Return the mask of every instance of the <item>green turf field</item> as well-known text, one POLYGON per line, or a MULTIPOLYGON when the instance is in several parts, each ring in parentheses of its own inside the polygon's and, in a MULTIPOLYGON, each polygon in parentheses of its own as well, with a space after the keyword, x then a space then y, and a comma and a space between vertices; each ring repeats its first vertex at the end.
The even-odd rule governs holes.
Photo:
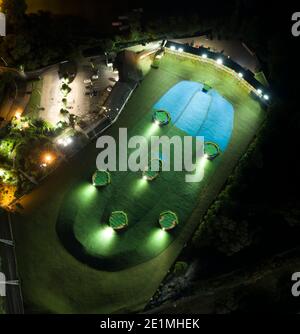
POLYGON ((26 107, 25 114, 25 116, 32 117, 30 118, 35 118, 39 117, 39 110, 41 99, 41 93, 43 85, 43 80, 41 79, 42 80, 32 81, 32 93, 31 93, 29 101, 26 107))
MULTIPOLYGON (((235 110, 234 128, 231 141, 226 151, 213 161, 208 163, 204 182, 200 184, 185 183, 182 176, 176 172, 163 173, 149 184, 145 184, 137 173, 111 173, 111 184, 99 191, 91 186, 91 177, 95 169, 95 158, 98 152, 94 142, 90 144, 67 164, 63 165, 36 190, 21 201, 25 209, 21 214, 14 217, 14 228, 19 268, 26 307, 29 312, 104 313, 134 311, 140 309, 152 295, 198 224, 201 217, 217 194, 256 132, 264 117, 264 113, 257 102, 250 98, 247 91, 228 73, 213 65, 167 54, 161 61, 159 69, 152 69, 132 96, 118 121, 106 133, 117 137, 119 127, 128 127, 129 135, 151 133, 151 129, 146 127, 151 123, 151 107, 168 89, 181 80, 192 80, 206 83, 215 89, 231 103, 235 110), (128 216, 129 225, 124 234, 111 238, 110 233, 101 234, 100 224, 107 221, 110 212, 124 210, 128 216), (159 213, 165 210, 171 210, 177 213, 180 224, 172 231, 162 233, 158 223, 159 213), (118 245, 118 238, 123 236, 125 240, 118 245), (160 200, 162 196, 166 197, 164 203, 160 200), (179 186, 173 185, 175 179, 179 186)), ((170 136, 174 134, 175 128, 168 126, 159 128, 158 134, 166 133, 170 136)))

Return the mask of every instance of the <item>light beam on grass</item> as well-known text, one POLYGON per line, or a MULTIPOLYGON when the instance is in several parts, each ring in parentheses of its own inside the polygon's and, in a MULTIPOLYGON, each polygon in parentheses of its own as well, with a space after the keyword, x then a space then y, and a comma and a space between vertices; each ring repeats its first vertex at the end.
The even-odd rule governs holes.
POLYGON ((114 236, 115 232, 112 227, 107 226, 103 228, 102 228, 100 232, 99 233, 99 237, 103 240, 107 241, 111 240, 114 236))
POLYGON ((111 227, 106 225, 102 225, 91 235, 90 242, 90 246, 95 252, 99 252, 103 255, 108 255, 111 251, 113 248, 117 237, 117 233, 111 227))
POLYGON ((145 137, 149 137, 156 132, 159 128, 159 124, 158 124, 154 122, 152 122, 149 126, 145 132, 145 137))
POLYGON ((80 186, 77 192, 77 195, 80 202, 87 202, 92 200, 97 194, 97 188, 92 185, 93 184, 87 183, 85 183, 81 186, 80 186))
POLYGON ((148 181, 142 177, 139 179, 137 179, 136 184, 134 188, 134 193, 137 193, 143 190, 145 190, 148 184, 148 181))
POLYGON ((154 248, 161 248, 165 247, 168 243, 168 242, 171 237, 170 233, 160 228, 156 228, 150 233, 149 238, 149 247, 154 248))

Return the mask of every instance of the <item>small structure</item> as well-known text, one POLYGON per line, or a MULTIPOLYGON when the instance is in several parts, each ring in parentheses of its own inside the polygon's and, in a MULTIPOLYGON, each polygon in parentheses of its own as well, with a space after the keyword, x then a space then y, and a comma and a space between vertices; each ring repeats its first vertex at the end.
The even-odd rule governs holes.
POLYGON ((93 175, 92 177, 92 181, 94 186, 99 187, 105 186, 111 183, 111 179, 110 174, 108 171, 101 170, 97 170, 93 175))
POLYGON ((177 216, 174 212, 170 211, 165 211, 161 213, 159 219, 159 223, 162 229, 165 230, 170 230, 174 228, 178 225, 179 221, 177 216))
POLYGON ((169 124, 169 123, 171 120, 170 114, 166 111, 162 110, 156 110, 153 114, 152 118, 153 122, 154 122, 159 125, 162 126, 169 124))
POLYGON ((128 225, 128 218, 126 213, 122 211, 115 211, 113 212, 112 212, 109 218, 109 226, 115 230, 120 230, 126 228, 128 225))
POLYGON ((150 167, 148 166, 147 165, 143 172, 143 178, 148 181, 151 181, 157 178, 162 167, 162 161, 159 159, 154 159, 150 161, 150 167))
POLYGON ((206 93, 210 90, 211 90, 212 87, 207 84, 204 83, 202 90, 205 94, 206 93))
POLYGON ((160 63, 162 56, 163 58, 164 53, 164 49, 161 49, 159 50, 155 53, 153 61, 151 65, 152 68, 157 69, 159 68, 160 63))
POLYGON ((208 160, 214 160, 221 152, 220 148, 219 148, 218 144, 217 144, 213 142, 205 142, 204 145, 204 152, 208 160))

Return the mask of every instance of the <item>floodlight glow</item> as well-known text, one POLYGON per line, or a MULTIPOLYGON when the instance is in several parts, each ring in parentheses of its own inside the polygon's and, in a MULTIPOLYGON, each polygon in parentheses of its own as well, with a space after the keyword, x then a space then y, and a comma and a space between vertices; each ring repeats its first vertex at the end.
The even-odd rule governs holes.
POLYGON ((238 75, 240 78, 243 78, 243 73, 239 72, 238 75))
POLYGON ((101 232, 101 236, 105 239, 108 240, 106 239, 111 239, 111 238, 114 234, 114 229, 112 227, 108 226, 104 228, 101 232))
POLYGON ((179 48, 178 50, 179 52, 183 52, 183 48, 179 48))
POLYGON ((147 180, 147 176, 144 175, 143 178, 143 180, 147 180))
POLYGON ((155 120, 154 124, 155 122, 155 125, 159 125, 160 124, 158 120, 155 120))
POLYGON ((262 97, 266 100, 269 100, 269 96, 266 94, 262 97))
POLYGON ((81 185, 78 189, 77 195, 79 200, 82 202, 87 201, 89 201, 94 198, 97 194, 97 189, 92 184, 85 182, 85 183, 81 185))
POLYGON ((74 140, 70 137, 66 138, 66 142, 65 140, 66 144, 66 145, 70 145, 73 141, 74 140))
POLYGON ((52 159, 51 155, 46 155, 45 157, 45 161, 50 162, 52 161, 52 159))
POLYGON ((257 89, 257 93, 260 95, 262 95, 262 90, 261 89, 257 89))
POLYGON ((205 153, 203 157, 205 158, 203 159, 208 159, 208 154, 205 153))
POLYGON ((221 64, 219 65, 223 64, 223 60, 220 58, 217 59, 217 64, 221 64))
POLYGON ((65 147, 69 145, 73 142, 73 139, 70 137, 67 137, 63 138, 59 138, 57 141, 58 144, 63 146, 65 147))
POLYGON ((113 228, 107 225, 101 225, 98 229, 91 233, 90 237, 90 241, 93 247, 95 247, 95 250, 102 252, 104 251, 105 253, 111 249, 113 247, 116 240, 117 234, 113 229, 113 228))
POLYGON ((156 228, 150 235, 150 240, 149 240, 153 247, 156 246, 156 247, 161 246, 161 247, 167 244, 169 237, 170 239, 169 233, 168 233, 164 230, 161 228, 156 228))
POLYGON ((142 177, 139 179, 138 180, 134 189, 134 193, 138 194, 141 191, 146 187, 148 183, 147 180, 144 179, 144 177, 142 177))
POLYGON ((207 54, 202 54, 202 58, 206 59, 207 58, 207 54))
POLYGON ((170 46, 170 48, 173 52, 174 51, 176 50, 175 46, 171 45, 173 46, 170 46))
POLYGON ((148 137, 150 136, 157 131, 160 127, 159 125, 154 122, 151 122, 151 124, 147 130, 146 130, 144 134, 146 136, 144 137, 148 137))
POLYGON ((52 163, 54 159, 54 156, 52 154, 48 153, 46 153, 43 158, 43 166, 46 167, 47 165, 48 164, 52 163), (45 164, 46 166, 44 166, 45 164))

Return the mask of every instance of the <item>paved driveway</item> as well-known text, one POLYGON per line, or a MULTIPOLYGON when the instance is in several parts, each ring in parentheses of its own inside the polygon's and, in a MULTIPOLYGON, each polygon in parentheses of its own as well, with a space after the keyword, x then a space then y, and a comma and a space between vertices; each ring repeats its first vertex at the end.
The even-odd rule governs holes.
MULTIPOLYGON (((87 87, 91 84, 85 84, 83 80, 90 79, 93 73, 93 69, 91 64, 90 59, 85 59, 78 65, 77 74, 70 86, 72 90, 67 97, 68 104, 67 105, 69 112, 78 116, 86 121, 93 121, 95 114, 100 113, 101 94, 109 86, 113 86, 118 78, 118 74, 114 72, 105 65, 104 60, 100 57, 93 57, 94 71, 98 70, 99 78, 93 82, 92 87, 87 87), (93 90, 96 92, 96 96, 90 97, 89 93, 93 90)), ((62 101, 63 96, 60 90, 62 82, 59 78, 58 71, 58 66, 54 66, 42 73, 43 83, 43 87, 41 97, 41 107, 44 109, 40 111, 40 116, 52 124, 55 124, 65 118, 60 113, 60 109, 63 108, 62 101)))

